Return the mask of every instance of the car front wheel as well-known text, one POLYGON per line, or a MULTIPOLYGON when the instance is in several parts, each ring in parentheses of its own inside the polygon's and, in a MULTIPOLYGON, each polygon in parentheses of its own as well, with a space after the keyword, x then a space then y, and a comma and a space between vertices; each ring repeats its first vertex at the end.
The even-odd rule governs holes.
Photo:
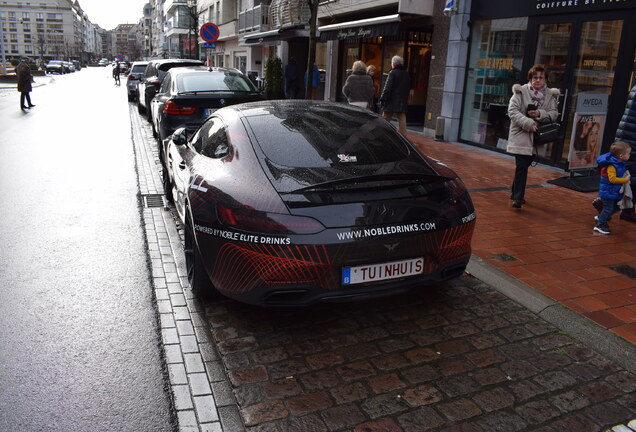
POLYGON ((186 211, 186 220, 184 234, 184 250, 188 280, 194 293, 199 296, 204 297, 209 297, 213 295, 215 291, 206 273, 203 261, 195 239, 194 223, 190 212, 186 211))

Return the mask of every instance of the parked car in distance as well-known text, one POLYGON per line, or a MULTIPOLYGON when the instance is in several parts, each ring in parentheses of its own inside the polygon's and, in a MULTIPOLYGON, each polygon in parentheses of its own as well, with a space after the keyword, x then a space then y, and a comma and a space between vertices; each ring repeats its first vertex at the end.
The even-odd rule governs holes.
POLYGON ((107 66, 109 63, 108 59, 104 58, 103 58, 99 60, 98 63, 99 66, 107 66))
POLYGON ((218 292, 233 299, 254 305, 292 306, 393 294, 413 289, 419 290, 462 275, 471 256, 471 242, 476 220, 475 209, 465 185, 453 170, 420 152, 388 122, 368 110, 342 103, 302 100, 273 100, 234 105, 216 110, 188 140, 185 127, 177 129, 168 141, 168 152, 164 160, 164 189, 173 199, 184 228, 184 252, 188 279, 194 291, 201 294, 218 292))
POLYGON ((126 84, 128 96, 128 101, 135 101, 137 98, 137 84, 144 72, 146 67, 149 62, 147 61, 137 61, 133 62, 127 76, 127 82, 126 84))
POLYGON ((46 73, 53 73, 62 74, 66 73, 66 69, 63 61, 59 60, 51 60, 46 64, 45 69, 46 73))
POLYGON ((248 77, 236 69, 222 68, 209 68, 202 66, 180 67, 170 69, 164 78, 161 87, 151 102, 153 134, 162 141, 173 133, 178 127, 185 126, 189 134, 193 133, 214 111, 222 107, 247 102, 258 101, 264 99, 248 77))
POLYGON ((163 79, 169 70, 174 67, 185 66, 200 66, 204 63, 198 60, 182 59, 160 59, 149 61, 143 75, 138 82, 137 87, 137 92, 138 96, 137 103, 137 107, 140 114, 146 113, 149 121, 151 121, 151 117, 150 102, 157 92, 161 85, 163 79))
POLYGON ((81 70, 81 66, 79 61, 75 60, 74 59, 71 63, 73 64, 76 71, 77 71, 81 70))
POLYGON ((66 61, 63 62, 66 71, 67 73, 74 72, 75 72, 75 67, 72 62, 66 61))

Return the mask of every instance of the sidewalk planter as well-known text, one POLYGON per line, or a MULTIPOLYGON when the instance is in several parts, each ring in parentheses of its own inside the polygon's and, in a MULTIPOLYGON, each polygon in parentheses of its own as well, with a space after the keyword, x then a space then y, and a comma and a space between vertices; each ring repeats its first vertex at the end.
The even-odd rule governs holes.
POLYGON ((283 99, 283 73, 281 58, 274 56, 268 58, 266 62, 265 79, 265 90, 267 99, 283 99))

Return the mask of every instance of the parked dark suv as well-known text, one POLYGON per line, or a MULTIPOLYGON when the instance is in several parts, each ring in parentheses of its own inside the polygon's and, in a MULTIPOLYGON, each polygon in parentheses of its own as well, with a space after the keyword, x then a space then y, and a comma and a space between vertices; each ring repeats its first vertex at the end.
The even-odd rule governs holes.
POLYGON ((152 122, 152 114, 150 108, 150 102, 157 92, 168 70, 174 67, 185 66, 199 66, 204 64, 200 60, 177 59, 159 59, 157 60, 151 60, 147 65, 143 75, 137 83, 137 106, 140 114, 147 113, 148 120, 152 122))

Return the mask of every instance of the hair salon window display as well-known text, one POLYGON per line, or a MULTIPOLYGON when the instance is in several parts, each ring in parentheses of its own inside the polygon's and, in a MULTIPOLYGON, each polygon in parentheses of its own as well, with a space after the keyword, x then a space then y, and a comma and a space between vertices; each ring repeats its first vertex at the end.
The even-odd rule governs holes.
POLYGON ((547 71, 543 65, 538 64, 533 66, 528 73, 528 83, 522 85, 514 84, 512 90, 513 94, 509 103, 508 112, 511 122, 508 140, 507 152, 515 155, 516 167, 510 197, 513 201, 512 206, 520 209, 525 202, 525 193, 528 171, 534 156, 534 135, 539 124, 555 122, 558 116, 558 99, 560 90, 547 87, 547 71))

